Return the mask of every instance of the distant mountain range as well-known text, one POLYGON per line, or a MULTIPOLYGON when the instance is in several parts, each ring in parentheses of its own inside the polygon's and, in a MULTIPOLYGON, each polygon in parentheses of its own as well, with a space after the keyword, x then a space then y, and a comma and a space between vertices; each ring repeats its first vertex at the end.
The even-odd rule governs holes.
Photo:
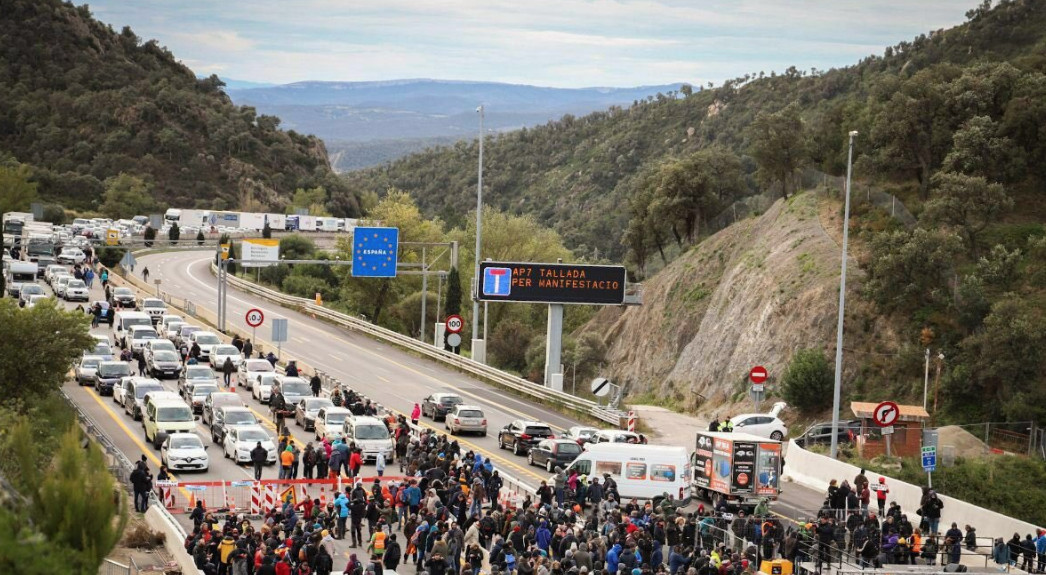
POLYGON ((259 113, 279 116, 282 128, 318 136, 324 140, 337 170, 344 171, 381 164, 425 147, 475 137, 479 129, 476 107, 485 105, 485 130, 504 131, 544 124, 568 114, 583 115, 617 105, 626 106, 637 100, 679 89, 682 84, 620 88, 599 87, 571 89, 497 83, 409 79, 371 82, 305 82, 268 86, 226 79, 226 91, 236 104, 254 106, 259 113))

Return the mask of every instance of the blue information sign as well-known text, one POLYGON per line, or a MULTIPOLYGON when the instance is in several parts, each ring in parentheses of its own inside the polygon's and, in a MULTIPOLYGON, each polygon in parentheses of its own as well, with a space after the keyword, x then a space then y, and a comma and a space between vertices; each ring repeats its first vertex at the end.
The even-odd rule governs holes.
POLYGON ((925 472, 931 472, 935 470, 936 466, 936 447, 930 446, 922 447, 922 465, 925 472))
POLYGON ((396 277, 398 249, 398 228, 357 227, 354 231, 352 273, 353 277, 396 277))
POLYGON ((511 284, 512 276, 511 269, 506 267, 486 267, 483 271, 483 295, 490 296, 509 296, 511 293, 511 284))

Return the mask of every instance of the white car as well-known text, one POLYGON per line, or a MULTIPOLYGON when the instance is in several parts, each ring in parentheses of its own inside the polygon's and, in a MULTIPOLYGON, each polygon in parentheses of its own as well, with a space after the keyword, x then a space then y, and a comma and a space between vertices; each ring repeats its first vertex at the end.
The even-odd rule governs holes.
POLYGON ((261 374, 275 372, 274 368, 268 360, 262 359, 246 359, 239 367, 238 377, 240 386, 248 389, 252 389, 253 383, 261 374))
POLYGON ((67 266, 56 264, 47 265, 44 276, 45 282, 51 285, 54 277, 59 274, 70 275, 67 266))
POLYGON ((308 381, 303 378, 297 377, 290 377, 283 375, 277 375, 275 380, 284 396, 288 408, 295 406, 301 399, 312 396, 311 388, 308 381))
POLYGON ((29 296, 29 298, 24 308, 30 308, 34 307, 43 301, 49 299, 54 299, 49 296, 42 294, 34 294, 29 296))
POLYGON ((105 358, 97 356, 85 355, 75 367, 74 371, 76 381, 80 386, 93 384, 94 375, 100 364, 105 358))
POLYGON ((171 321, 163 324, 163 332, 162 336, 166 338, 173 343, 176 339, 180 332, 181 327, 188 324, 182 321, 171 321))
POLYGON ((166 304, 163 300, 156 298, 144 298, 141 303, 141 310, 147 314, 148 314, 153 324, 159 323, 163 316, 167 314, 167 308, 166 304))
POLYGON ((132 353, 136 356, 143 353, 147 342, 157 339, 159 336, 153 328, 149 326, 131 326, 126 337, 127 341, 129 342, 132 353))
POLYGON ((268 373, 260 373, 252 380, 251 389, 252 397, 267 405, 271 397, 272 387, 276 380, 276 372, 270 372, 268 373))
POLYGON ((344 434, 342 430, 342 427, 346 419, 352 416, 352 412, 345 408, 338 407, 322 408, 316 415, 314 426, 316 440, 321 441, 324 437, 331 441, 342 438, 344 434))
POLYGON ((124 406, 124 411, 134 419, 139 421, 144 405, 144 399, 146 394, 151 393, 166 392, 160 382, 154 379, 142 377, 132 377, 129 381, 125 379, 121 386, 123 390, 120 402, 124 406))
POLYGON ((222 344, 221 339, 214 333, 206 331, 198 331, 190 334, 189 348, 195 343, 200 347, 200 354, 199 359, 203 361, 209 360, 212 349, 216 346, 222 344))
POLYGON ((86 284, 83 280, 72 279, 67 283, 63 292, 63 296, 65 300, 70 302, 75 301, 80 301, 87 302, 89 299, 89 292, 86 284))
POLYGON ((147 340, 143 350, 147 361, 151 359, 152 354, 158 351, 169 351, 177 354, 177 350, 173 343, 166 339, 161 338, 147 340))
POLYGON ((74 247, 67 247, 62 249, 61 253, 56 258, 57 263, 73 264, 81 264, 85 261, 86 256, 80 248, 74 247))
POLYGON ((754 413, 736 415, 730 419, 734 432, 741 432, 780 441, 788 436, 788 428, 778 417, 779 413, 788 405, 784 402, 776 402, 769 413, 763 414, 754 413))
POLYGON ((179 381, 179 392, 184 395, 191 394, 192 387, 199 384, 210 385, 212 384, 217 386, 219 383, 219 379, 217 375, 209 366, 197 364, 195 365, 186 365, 182 376, 179 381))
POLYGON ((57 273, 53 278, 51 286, 56 296, 60 298, 63 297, 65 284, 76 278, 70 274, 66 273, 57 273))
POLYGON ((220 370, 224 365, 226 358, 230 359, 234 367, 238 367, 242 363, 243 359, 241 353, 235 346, 228 344, 220 344, 213 347, 209 355, 211 365, 216 369, 220 370))
POLYGON ((259 425, 229 427, 224 439, 223 446, 224 457, 233 459, 237 463, 251 463, 250 452, 260 443, 267 452, 267 458, 266 463, 272 464, 277 461, 276 446, 266 431, 259 425))
POLYGON ((189 470, 206 471, 209 466, 209 458, 206 452, 207 448, 196 433, 173 433, 168 435, 161 447, 161 460, 171 471, 189 470))
POLYGON ((43 287, 35 283, 27 283, 22 284, 19 290, 19 298, 20 302, 27 303, 30 297, 34 295, 46 295, 46 292, 43 287))

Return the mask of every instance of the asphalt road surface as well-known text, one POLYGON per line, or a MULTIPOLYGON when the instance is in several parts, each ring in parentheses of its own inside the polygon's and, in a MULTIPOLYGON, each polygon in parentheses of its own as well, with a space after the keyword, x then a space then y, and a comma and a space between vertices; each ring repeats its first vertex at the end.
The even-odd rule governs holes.
MULTIPOLYGON (((282 307, 252 295, 230 290, 228 297, 228 327, 250 334, 243 315, 251 308, 263 309, 266 323, 257 329, 257 340, 268 342, 272 318, 288 318, 290 341, 283 345, 282 360, 295 359, 324 371, 363 394, 392 409, 406 413, 432 391, 457 392, 467 403, 482 406, 488 422, 488 433, 484 437, 469 435, 457 437, 464 451, 471 449, 489 458, 502 473, 533 486, 549 476, 544 469, 528 466, 526 458, 498 449, 496 432, 516 418, 547 422, 558 433, 578 423, 567 416, 502 391, 432 361, 413 356, 395 347, 282 307)), ((161 278, 163 290, 194 302, 198 308, 216 310, 217 295, 216 280, 209 269, 212 254, 197 252, 168 252, 141 256, 136 269, 138 273, 148 265, 151 280, 161 278)), ((153 471, 159 467, 159 453, 145 442, 141 424, 132 420, 110 397, 100 397, 92 388, 82 388, 71 382, 65 387, 69 394, 106 432, 133 462, 145 454, 153 471)), ((786 517, 802 516, 820 507, 824 497, 820 493, 788 483, 775 509, 786 517)), ((219 446, 209 448, 211 468, 205 473, 186 474, 178 480, 252 480, 254 472, 223 458, 219 446)), ((255 401, 243 387, 236 387, 245 402, 275 436, 267 407, 255 401)), ((692 447, 693 437, 660 437, 652 442, 692 447)), ((314 441, 314 435, 288 421, 288 426, 297 442, 314 441)), ((422 417, 421 424, 443 431, 445 424, 422 417)), ((200 423, 197 428, 206 445, 210 443, 208 429, 200 423)), ((266 467, 263 478, 276 478, 277 466, 266 467)), ((92 292, 92 300, 103 298, 97 281, 92 292)), ((385 475, 395 475, 399 465, 390 465, 385 475)), ((164 385, 176 392, 176 381, 168 380, 164 385)), ((109 333, 108 326, 101 326, 95 333, 109 333)))

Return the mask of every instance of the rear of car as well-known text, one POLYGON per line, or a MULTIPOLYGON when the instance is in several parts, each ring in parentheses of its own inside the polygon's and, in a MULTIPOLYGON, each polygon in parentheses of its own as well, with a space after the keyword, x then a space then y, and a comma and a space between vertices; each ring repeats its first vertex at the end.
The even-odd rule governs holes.
POLYGON ((384 422, 374 417, 364 416, 354 416, 348 418, 344 421, 342 431, 345 442, 354 443, 361 451, 361 457, 366 461, 376 460, 379 454, 383 454, 387 462, 391 462, 394 457, 394 443, 384 422))
POLYGON ((486 435, 487 431, 487 421, 484 413, 480 407, 468 405, 456 405, 446 418, 446 427, 452 435, 455 434, 465 432, 477 433, 481 435, 486 435))
POLYGON ((312 395, 311 388, 307 382, 299 378, 285 378, 281 384, 281 389, 288 407, 295 405, 303 399, 312 395))
POLYGON ((70 302, 75 301, 80 301, 87 302, 89 299, 89 294, 87 286, 85 282, 81 280, 73 279, 68 282, 64 291, 65 300, 70 302))
POLYGON ((112 395, 114 387, 122 378, 130 376, 132 372, 128 363, 120 361, 102 361, 95 372, 94 383, 97 392, 101 395, 112 395))

